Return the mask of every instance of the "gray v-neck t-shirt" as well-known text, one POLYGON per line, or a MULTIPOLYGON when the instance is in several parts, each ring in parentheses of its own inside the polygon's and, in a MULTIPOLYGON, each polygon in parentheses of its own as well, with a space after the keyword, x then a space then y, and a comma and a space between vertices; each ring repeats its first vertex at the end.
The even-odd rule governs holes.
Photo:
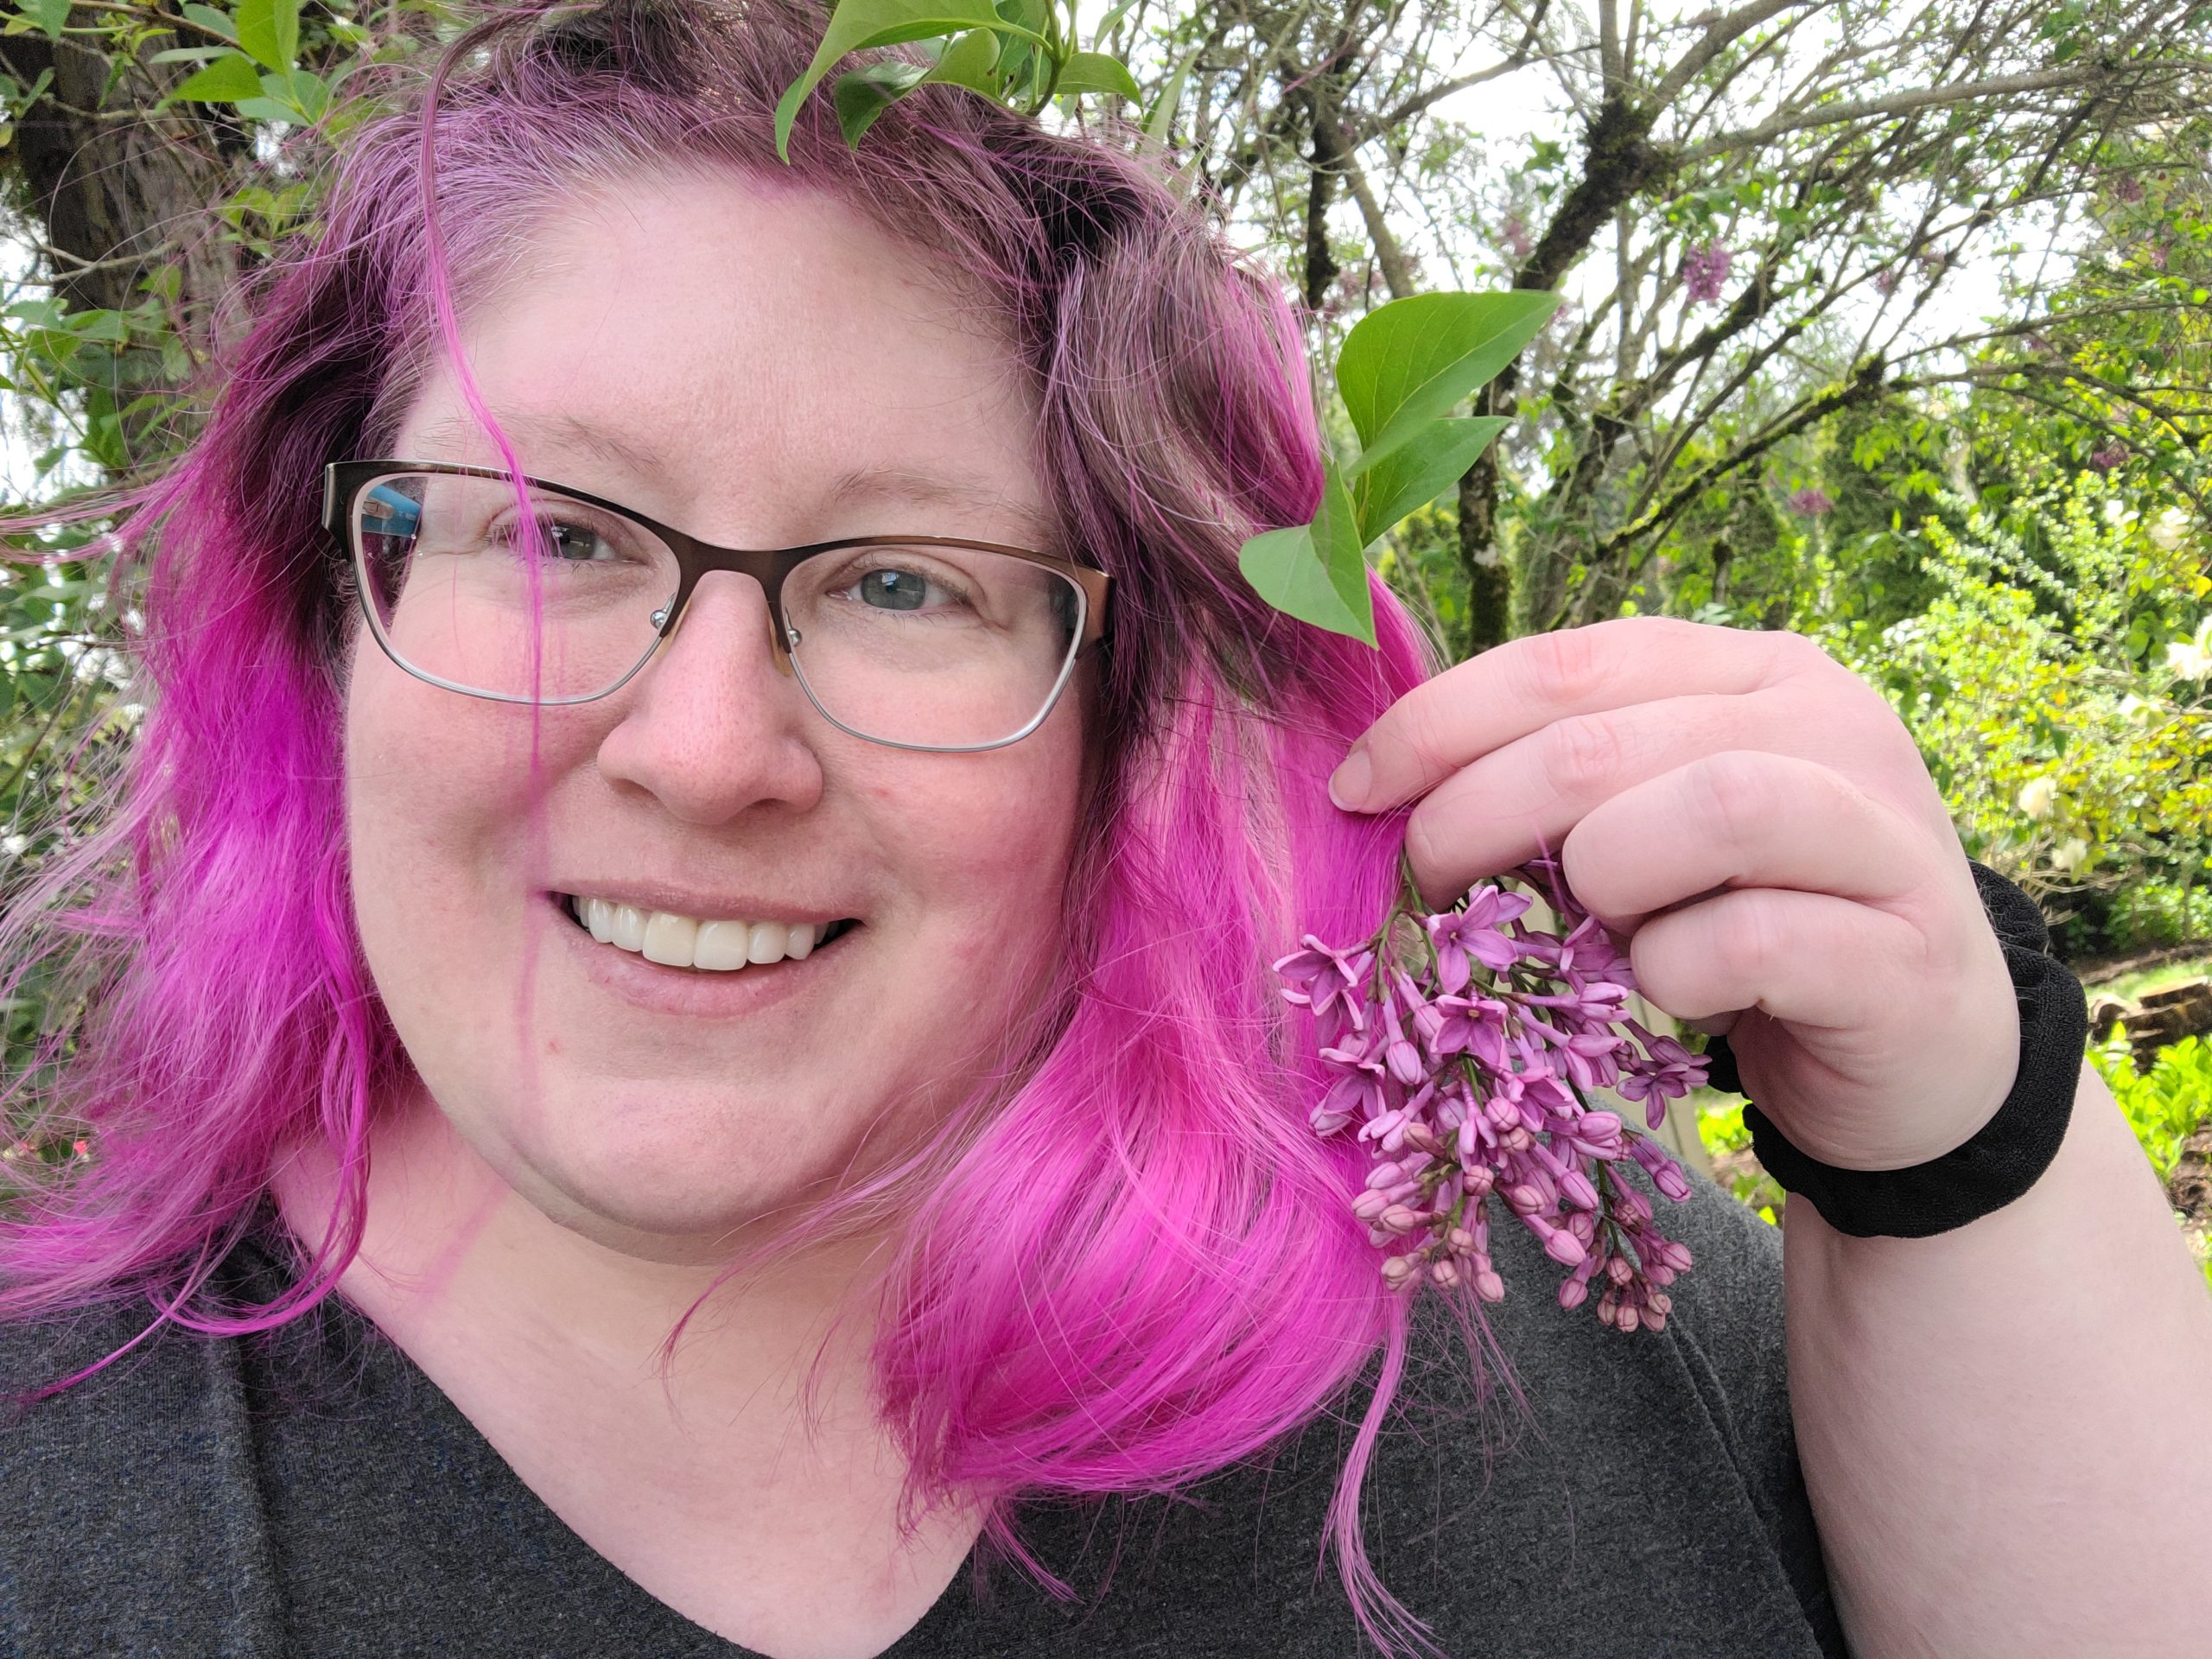
MULTIPOLYGON (((576 1537, 402 1351, 338 1302, 269 1338, 210 1339, 166 1328, 91 1381, 0 1418, 0 1659, 126 1656, 282 1659, 348 1656, 746 1656, 747 1652, 661 1605, 576 1537)), ((1584 1659, 1832 1659, 1847 1655, 1797 1459, 1788 1405, 1779 1234, 1699 1177, 1687 1205, 1658 1204, 1663 1230, 1695 1252, 1665 1332, 1620 1334, 1553 1300, 1560 1272, 1517 1225, 1500 1226, 1494 1243, 1509 1294, 1490 1315, 1532 1416, 1499 1389, 1476 1412, 1465 1351, 1440 1319, 1423 1318, 1402 1397, 1414 1403, 1380 1441, 1363 1509, 1370 1557, 1386 1585, 1426 1621, 1451 1659, 1561 1653, 1584 1659)), ((1181 1502, 1156 1497, 1025 1504, 1020 1535, 1077 1593, 1056 1601, 1013 1564, 971 1562, 913 1629, 885 1652, 893 1659, 1344 1658, 1365 1651, 1320 1533, 1330 1495, 1365 1395, 1365 1384, 1262 1460, 1211 1477, 1181 1502)), ((111 1352, 149 1323, 140 1306, 106 1306, 60 1324, 0 1328, 0 1391, 11 1397, 111 1352)), ((234 1288, 265 1297, 289 1270, 281 1247, 246 1244, 223 1268, 234 1288)))

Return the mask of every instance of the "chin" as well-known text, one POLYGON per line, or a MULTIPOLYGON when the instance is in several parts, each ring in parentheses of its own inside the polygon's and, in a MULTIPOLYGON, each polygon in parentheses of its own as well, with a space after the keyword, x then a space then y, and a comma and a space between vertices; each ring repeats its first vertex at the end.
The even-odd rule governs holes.
POLYGON ((558 1224, 609 1249, 645 1259, 685 1262, 728 1257, 763 1224, 785 1221, 829 1190, 833 1174, 849 1160, 850 1147, 791 1145, 788 1114, 738 1125, 703 1125, 692 1115, 607 1113, 601 1106, 582 1135, 563 1136, 559 1146, 517 1149, 518 1166, 509 1169, 507 1179, 519 1194, 558 1224))

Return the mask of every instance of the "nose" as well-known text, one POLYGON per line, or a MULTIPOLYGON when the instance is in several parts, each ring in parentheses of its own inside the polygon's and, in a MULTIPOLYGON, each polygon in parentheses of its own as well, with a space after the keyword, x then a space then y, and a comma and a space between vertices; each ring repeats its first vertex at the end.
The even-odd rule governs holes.
POLYGON ((779 670, 770 644, 771 620, 763 589, 750 576, 715 570, 700 580, 674 632, 632 680, 617 694, 622 713, 599 746, 599 770, 610 782, 645 790, 683 823, 724 823, 751 806, 772 801, 803 810, 818 798, 823 778, 813 745, 817 719, 795 679, 779 670))

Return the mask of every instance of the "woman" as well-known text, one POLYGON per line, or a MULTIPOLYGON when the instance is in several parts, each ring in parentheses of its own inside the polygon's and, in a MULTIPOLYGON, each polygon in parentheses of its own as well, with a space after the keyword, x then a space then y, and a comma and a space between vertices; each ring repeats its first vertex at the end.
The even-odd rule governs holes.
MULTIPOLYGON (((894 106, 853 155, 816 108, 777 162, 767 114, 820 35, 810 10, 626 4, 508 22, 420 113, 380 118, 352 140, 322 232, 267 281, 201 439, 149 499, 148 722, 105 826, 48 880, 92 1011, 41 1089, 92 1121, 90 1161, 18 1202, 0 1242, 1 1381, 22 1400, 0 1479, 0 1628, 22 1653, 1350 1654, 1366 1633, 1454 1652, 1778 1654, 1966 1650, 1960 1632, 2168 1629, 2122 1538, 2150 1446, 2078 1423, 1992 1387, 2031 1346, 1992 1295, 2028 1252, 2065 1327, 2058 1388, 2194 1422, 2211 1323, 2119 1117, 2088 1079, 2068 1154, 2019 1205, 1939 1241, 1847 1240, 1791 1211, 1788 1371, 1779 1240, 1702 1182, 1669 1222, 1696 1255, 1665 1329, 1624 1337, 1556 1306, 1532 1238, 1498 1238, 1510 1294, 1485 1320, 1510 1413, 1435 1300, 1392 1297, 1348 1205, 1359 1155, 1307 1127, 1321 1074, 1267 973, 1301 932, 1363 933, 1393 891, 1402 828, 1433 894, 1511 866, 1573 828, 1578 892, 1637 938, 1654 996, 1688 1016, 1766 1021, 1744 1056, 1804 1146, 1866 1169, 1919 1162, 1967 1138, 2010 1087, 2018 1033, 2001 962, 1932 787, 1875 697, 1814 652, 1713 630, 1611 626, 1437 677, 1384 592, 1376 652, 1269 613, 1236 575, 1242 536, 1311 513, 1319 448, 1286 311, 1148 165, 944 91, 894 106), (1815 968, 1700 947, 1691 894, 1734 883, 1816 887, 1751 820, 1650 830, 1657 790, 1699 752, 1754 749, 1752 719, 1818 750, 1849 736, 1899 807, 1850 850, 1903 860, 1933 947, 1867 1063, 1828 1072, 1882 1109, 1791 1111, 1792 1009, 1834 1003, 1815 968), (1659 709, 1672 734, 1542 788, 1543 733, 1629 702, 1659 709), (1694 830, 1746 866, 1666 892, 1694 830), (2012 1503, 2006 1535, 1959 1530, 1990 1499, 2012 1503), (1349 1591, 1316 1583, 1332 1539, 1349 1591)), ((35 962, 30 906, 9 922, 10 956, 35 962)))

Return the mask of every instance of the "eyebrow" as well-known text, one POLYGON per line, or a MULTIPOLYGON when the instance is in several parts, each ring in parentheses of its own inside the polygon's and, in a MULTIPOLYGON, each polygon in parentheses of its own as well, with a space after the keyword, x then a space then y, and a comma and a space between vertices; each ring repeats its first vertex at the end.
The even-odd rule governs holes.
MULTIPOLYGON (((1064 532, 1052 513, 1018 501, 980 475, 959 470, 938 473, 905 466, 862 464, 846 468, 830 481, 818 499, 825 507, 855 505, 988 510, 1009 516, 1033 550, 1058 553, 1064 532)), ((547 415, 511 410, 495 416, 503 429, 535 443, 587 455, 615 467, 634 478, 649 478, 664 470, 662 459, 614 433, 567 413, 547 415)), ((455 416, 424 429, 423 442, 441 445, 483 435, 477 422, 455 416)), ((905 525, 894 529, 920 533, 922 525, 905 525)))
MULTIPOLYGON (((530 439, 532 442, 584 454, 642 477, 659 469, 657 457, 612 432, 594 426, 571 414, 540 416, 524 411, 508 411, 495 417, 502 431, 530 439)), ((455 415, 425 429, 423 441, 435 443, 461 442, 486 435, 475 420, 455 415)))
POLYGON ((1049 513, 1018 501, 979 476, 963 472, 934 473, 906 467, 865 465, 852 467, 831 480, 824 496, 830 502, 955 508, 982 508, 1005 513, 1015 521, 1033 550, 1058 552, 1061 536, 1060 527, 1049 513))

